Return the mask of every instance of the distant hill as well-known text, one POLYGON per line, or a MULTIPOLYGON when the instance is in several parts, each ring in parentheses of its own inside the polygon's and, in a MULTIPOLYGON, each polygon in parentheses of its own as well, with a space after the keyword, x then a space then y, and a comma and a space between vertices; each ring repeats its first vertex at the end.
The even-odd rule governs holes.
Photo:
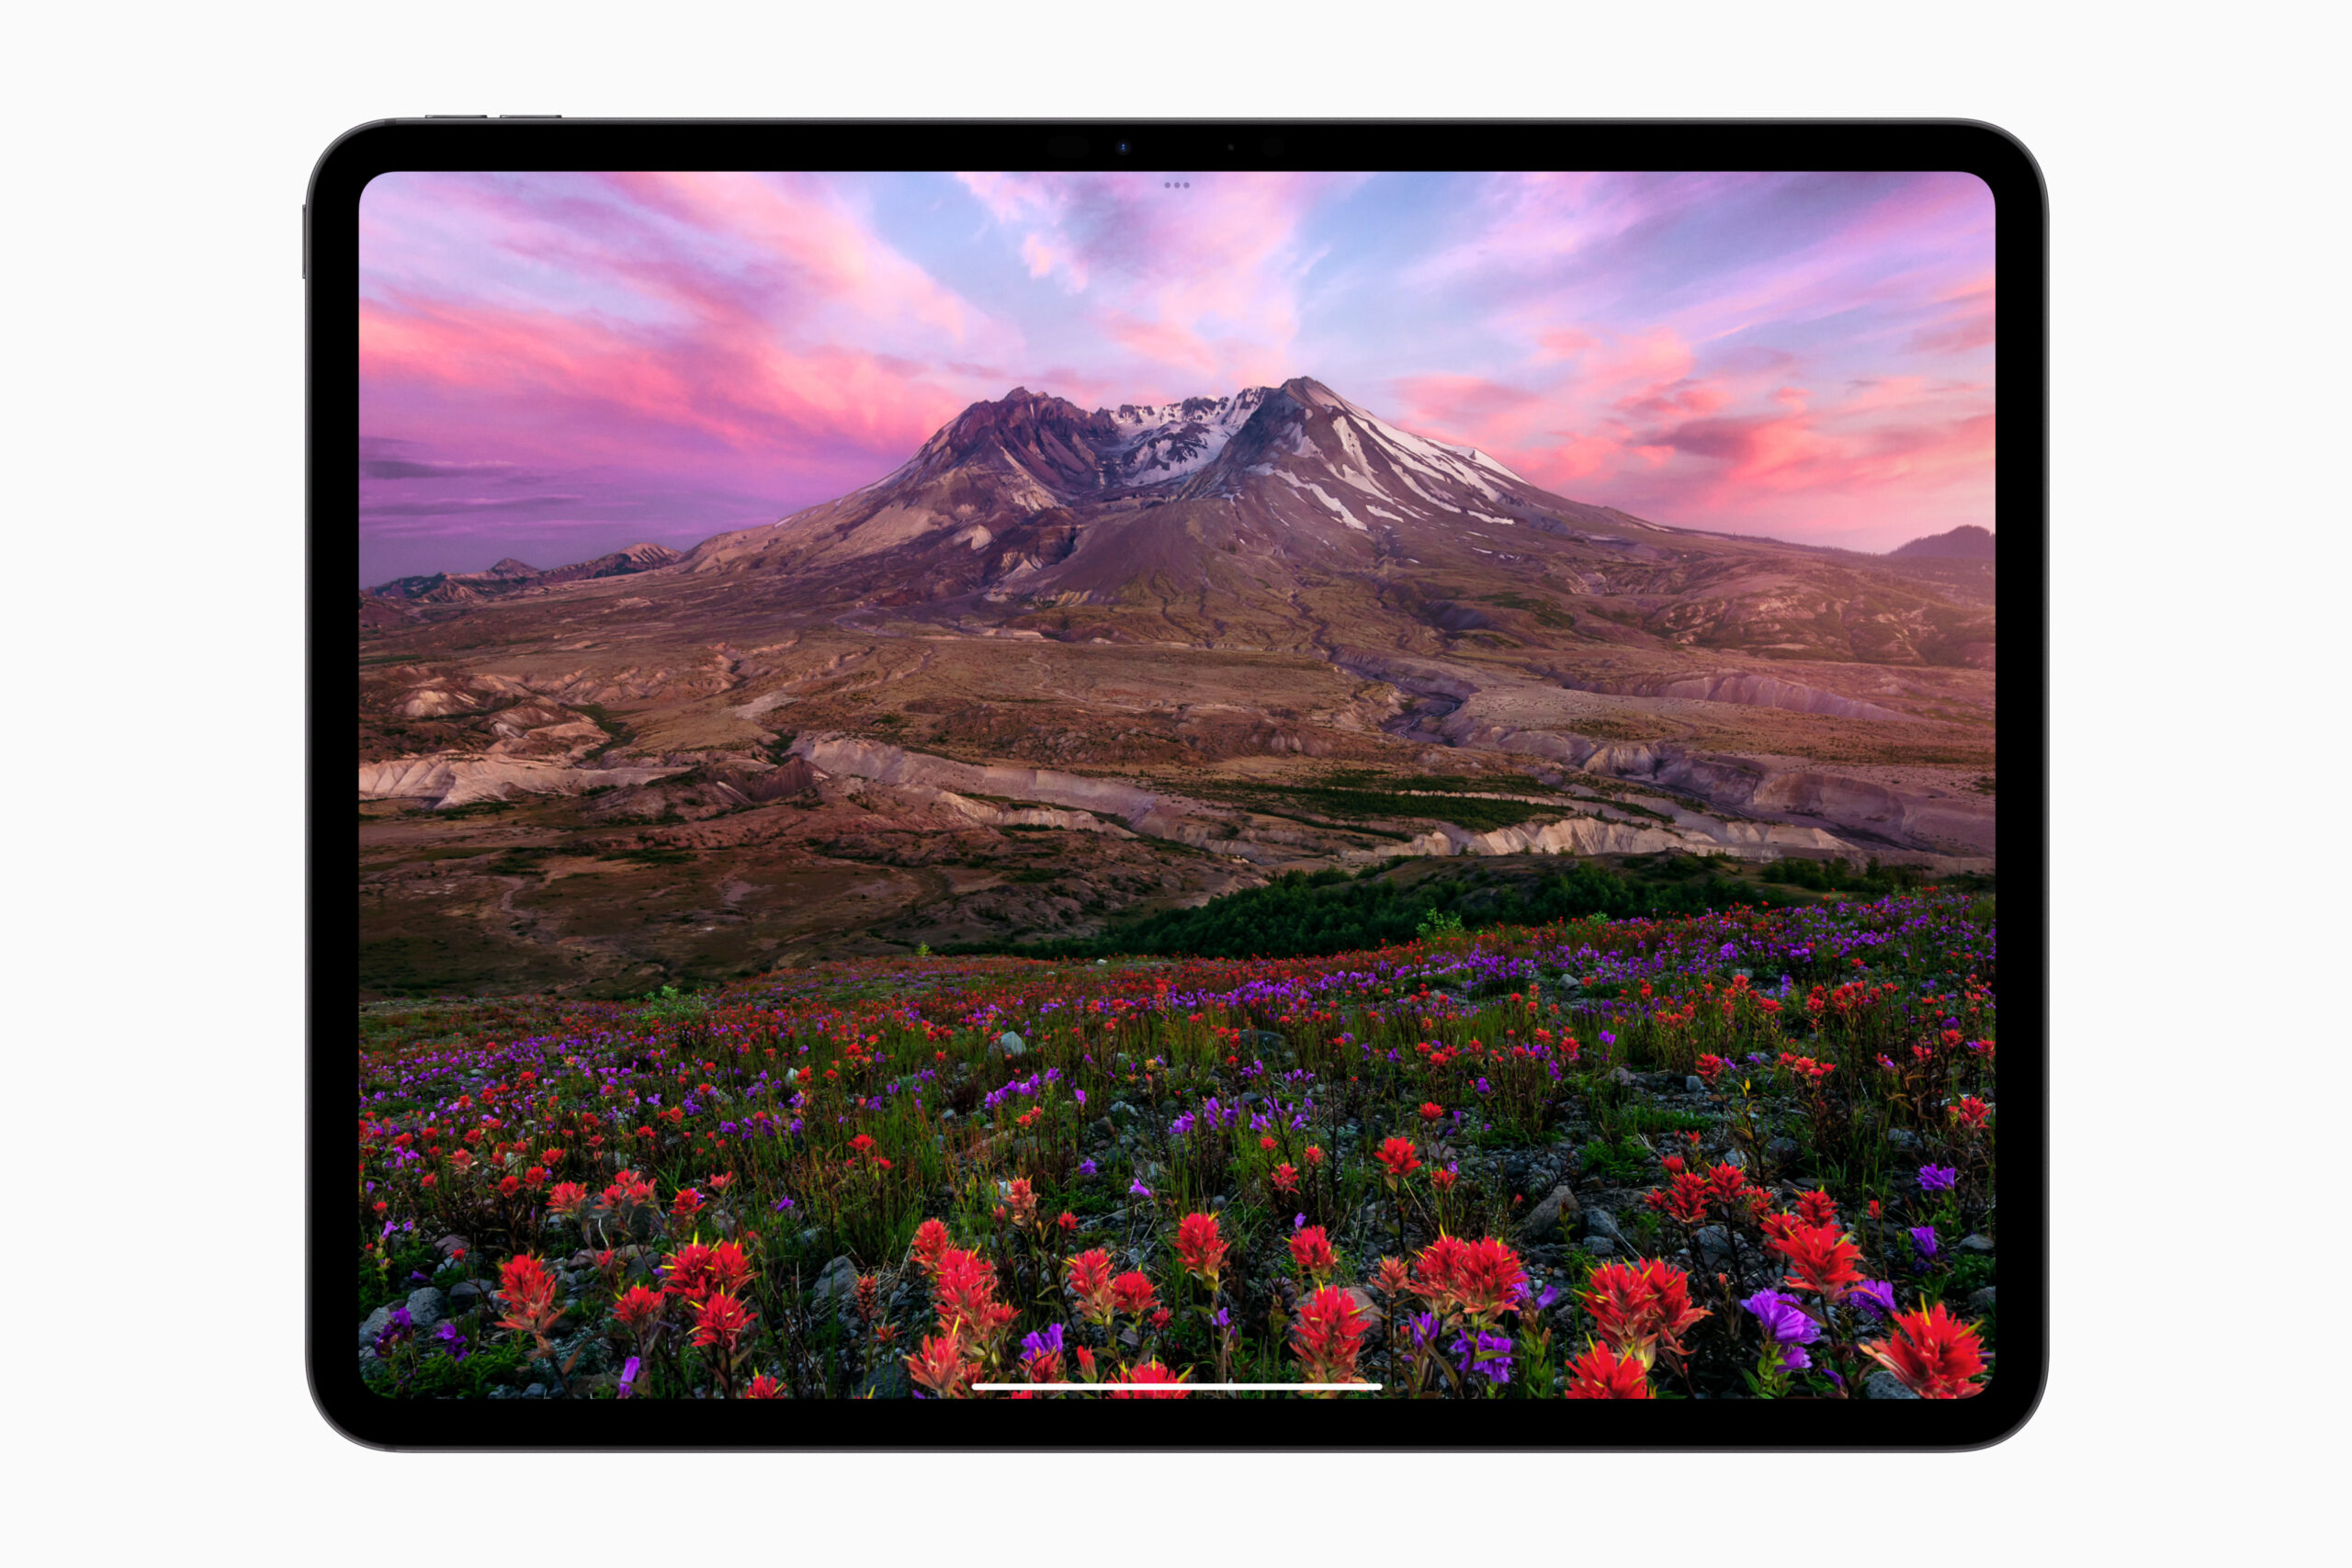
POLYGON ((1900 557, 1937 557, 1992 560, 1996 555, 1996 536, 1980 525, 1963 525, 1941 534, 1914 539, 1888 553, 1900 557))

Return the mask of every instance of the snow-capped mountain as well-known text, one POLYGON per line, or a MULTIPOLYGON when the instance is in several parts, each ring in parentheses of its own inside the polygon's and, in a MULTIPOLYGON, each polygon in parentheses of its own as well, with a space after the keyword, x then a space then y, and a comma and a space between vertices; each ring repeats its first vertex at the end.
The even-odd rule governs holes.
POLYGON ((1837 553, 1671 528, 1544 491, 1489 455, 1406 431, 1310 378, 1218 397, 1091 410, 1024 388, 965 409, 891 473, 853 492, 762 526, 716 536, 673 561, 638 558, 458 587, 468 594, 554 590, 563 578, 630 570, 629 593, 684 624, 747 616, 752 624, 890 614, 901 620, 1066 638, 1301 649, 1469 640, 1494 649, 1710 647, 1792 657, 1937 663, 1990 661, 1990 612, 1940 610, 1905 586, 1859 579, 1837 553))

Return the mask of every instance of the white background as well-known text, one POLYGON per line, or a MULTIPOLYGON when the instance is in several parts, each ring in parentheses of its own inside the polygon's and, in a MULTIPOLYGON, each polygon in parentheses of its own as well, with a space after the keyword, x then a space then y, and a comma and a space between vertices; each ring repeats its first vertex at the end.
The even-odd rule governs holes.
POLYGON ((1620 1552, 1697 1562, 2344 1561, 2321 1504, 2345 1474, 2344 951, 2345 304, 2341 26, 2317 6, 1543 5, 824 7, 571 4, 127 7, 17 14, 6 30, 6 613, 7 945, 6 1390, 16 1561, 709 1561, 810 1553, 828 1561, 1552 1561, 1620 1552), (1996 121, 2038 154, 2050 186, 2053 243, 2054 1327, 2048 1397, 2025 1432, 1989 1452, 1944 1457, 385 1457, 336 1437, 310 1407, 300 1366, 301 326, 298 213, 313 158, 349 125, 390 115, 467 111, 657 115, 1951 115, 1996 121))

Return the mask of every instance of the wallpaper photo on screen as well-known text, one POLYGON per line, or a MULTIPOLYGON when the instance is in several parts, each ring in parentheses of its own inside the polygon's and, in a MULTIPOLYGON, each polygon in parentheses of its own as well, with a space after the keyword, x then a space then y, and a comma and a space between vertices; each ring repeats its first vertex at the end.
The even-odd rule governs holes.
POLYGON ((1971 1398, 1997 1376, 1993 195, 1973 175, 1969 174, 385 174, 360 198, 356 1322, 361 1378, 384 1399, 1030 1398, 1971 1398))

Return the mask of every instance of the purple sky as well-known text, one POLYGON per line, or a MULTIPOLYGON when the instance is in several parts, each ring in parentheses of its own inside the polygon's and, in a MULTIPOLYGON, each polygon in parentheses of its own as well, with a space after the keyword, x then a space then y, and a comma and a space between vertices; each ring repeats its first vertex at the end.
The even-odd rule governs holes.
POLYGON ((1022 384, 1091 406, 1220 394, 1307 374, 1407 429, 1485 448, 1547 489, 1665 523, 1876 550, 1966 522, 1993 525, 1993 198, 1979 180, 1957 174, 1172 175, 385 175, 362 197, 361 581, 485 567, 504 555, 551 567, 647 538, 679 547, 832 497, 882 476, 964 406, 1022 384))

